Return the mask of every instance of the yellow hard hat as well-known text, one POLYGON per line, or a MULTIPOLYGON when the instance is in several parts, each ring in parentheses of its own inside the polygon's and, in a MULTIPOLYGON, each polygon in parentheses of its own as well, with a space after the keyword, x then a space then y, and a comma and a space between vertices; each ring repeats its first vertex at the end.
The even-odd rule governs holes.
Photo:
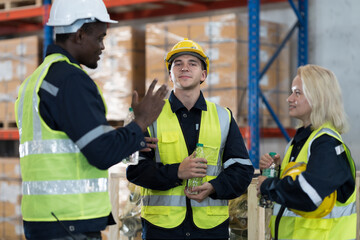
MULTIPOLYGON (((335 191, 328 196, 324 198, 322 202, 316 210, 309 212, 308 212, 292 209, 290 210, 297 214, 305 218, 321 218, 329 214, 332 210, 335 204, 337 197, 337 192, 335 191)), ((280 177, 281 179, 287 176, 291 176, 293 180, 295 180, 297 176, 301 173, 306 170, 306 164, 303 162, 289 162, 287 166, 285 168, 280 177)))
POLYGON ((181 55, 186 54, 192 55, 197 57, 201 60, 203 61, 207 71, 207 76, 209 73, 209 59, 206 55, 201 46, 195 42, 186 38, 185 39, 181 41, 174 45, 174 47, 167 54, 165 58, 165 61, 167 69, 170 70, 172 61, 177 57, 181 55))

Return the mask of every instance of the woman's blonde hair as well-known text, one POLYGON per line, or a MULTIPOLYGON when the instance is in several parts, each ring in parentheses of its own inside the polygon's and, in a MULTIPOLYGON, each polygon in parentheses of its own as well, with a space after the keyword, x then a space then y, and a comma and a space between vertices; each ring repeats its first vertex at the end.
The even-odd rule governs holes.
POLYGON ((325 68, 315 65, 308 64, 304 66, 299 67, 297 73, 300 77, 302 81, 304 94, 308 101, 312 109, 310 120, 313 128, 316 129, 326 122, 331 123, 336 130, 341 134, 347 131, 348 127, 347 117, 343 105, 341 89, 335 74, 331 71, 325 68))

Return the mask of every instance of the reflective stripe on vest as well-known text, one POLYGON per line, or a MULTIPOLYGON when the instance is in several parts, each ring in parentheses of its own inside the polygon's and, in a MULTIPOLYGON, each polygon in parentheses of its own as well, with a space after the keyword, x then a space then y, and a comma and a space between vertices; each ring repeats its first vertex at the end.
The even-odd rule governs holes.
MULTIPOLYGON (((228 167, 236 162, 244 164, 251 164, 250 159, 229 159, 223 167, 222 162, 222 156, 230 126, 230 112, 226 109, 216 105, 216 104, 206 101, 207 107, 207 111, 202 111, 199 138, 199 142, 204 143, 204 151, 208 161, 207 176, 205 182, 213 179, 221 172, 224 167, 228 167)), ((143 198, 142 217, 156 226, 167 228, 172 228, 181 224, 185 218, 186 212, 186 198, 184 190, 187 181, 183 181, 182 185, 171 189, 167 191, 160 191, 142 188, 142 192, 143 198)), ((158 146, 155 151, 155 160, 159 163, 168 164, 179 163, 188 156, 188 152, 176 114, 172 112, 169 102, 167 100, 162 111, 162 112, 157 120, 148 129, 151 136, 159 139, 158 146)), ((194 222, 197 227, 204 229, 209 229, 219 225, 228 218, 228 200, 215 200, 208 197, 200 203, 191 200, 194 222)))
POLYGON ((45 195, 68 194, 90 193, 95 192, 107 192, 108 178, 99 178, 97 179, 92 179, 72 180, 50 181, 35 181, 23 182, 22 186, 23 190, 23 195, 45 195))
POLYGON ((39 101, 38 92, 40 87, 55 97, 59 89, 47 82, 43 86, 44 78, 53 62, 65 61, 69 64, 81 69, 78 65, 72 63, 64 56, 60 54, 53 54, 46 57, 44 61, 20 87, 19 96, 15 104, 16 110, 16 118, 20 136, 20 159, 23 184, 22 214, 25 221, 57 221, 50 213, 55 213, 59 220, 76 220, 97 218, 108 216, 111 210, 108 192, 107 171, 100 170, 90 164, 80 151, 90 141, 111 130, 106 126, 100 126, 86 134, 76 144, 63 132, 50 129, 41 118, 39 112, 39 101))
MULTIPOLYGON (((166 206, 185 207, 186 205, 186 200, 187 199, 182 196, 157 195, 153 195, 149 196, 144 196, 142 200, 144 202, 142 202, 144 206, 166 206)), ((209 198, 205 198, 201 203, 194 201, 195 202, 191 205, 197 207, 218 206, 226 206, 227 204, 227 200, 216 200, 209 198)))
MULTIPOLYGON (((334 206, 333 210, 327 215, 326 216, 321 219, 324 219, 339 218, 345 216, 349 216, 353 214, 356 214, 356 204, 355 202, 351 202, 351 203, 345 206, 334 206)), ((286 208, 282 216, 295 217, 301 217, 301 216, 296 214, 292 211, 286 208)), ((276 215, 277 215, 280 209, 281 205, 276 203, 274 205, 273 214, 276 215)))
MULTIPOLYGON (((355 189, 353 193, 345 203, 341 203, 337 201, 331 212, 325 217, 316 219, 304 218, 296 214, 287 208, 285 210, 281 218, 279 228, 279 239, 355 239, 356 229, 356 204, 355 202, 356 192, 355 189)), ((330 124, 326 123, 311 134, 301 150, 295 162, 303 162, 307 163, 311 153, 310 151, 313 141, 324 134, 328 134, 343 143, 341 136, 330 124)), ((312 186, 308 183, 304 177, 300 173, 299 178, 300 185, 303 189, 317 206, 321 203, 321 198, 312 186)), ((337 154, 341 154, 342 150, 346 152, 351 170, 354 178, 355 178, 355 166, 349 151, 344 143, 340 146, 336 147, 337 154)), ((271 228, 272 236, 274 236, 275 219, 280 209, 281 205, 275 204, 272 217, 271 218, 271 228)), ((281 173, 290 160, 290 155, 293 147, 289 145, 286 149, 285 157, 281 166, 281 173)))

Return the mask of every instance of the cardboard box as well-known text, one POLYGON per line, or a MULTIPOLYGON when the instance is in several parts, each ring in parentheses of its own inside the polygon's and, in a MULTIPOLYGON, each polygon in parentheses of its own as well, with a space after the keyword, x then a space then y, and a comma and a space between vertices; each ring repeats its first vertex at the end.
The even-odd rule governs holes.
POLYGON ((103 53, 96 69, 86 69, 91 78, 97 83, 103 94, 108 109, 107 118, 110 121, 119 121, 124 120, 131 104, 132 94, 134 90, 138 91, 140 97, 144 95, 145 91, 145 34, 144 29, 126 26, 127 27, 118 27, 110 28, 105 39, 105 47, 107 48, 103 53))
POLYGON ((233 115, 235 119, 238 114, 239 109, 238 108, 237 95, 238 93, 237 89, 233 88, 228 88, 230 89, 219 89, 203 90, 203 94, 206 99, 219 105, 225 107, 229 108, 232 112, 233 115))
POLYGON ((12 81, 16 80, 22 82, 38 67, 40 58, 40 42, 38 36, 30 36, 28 37, 24 37, 0 40, 0 50, 1 54, 0 59, 0 82, 5 82, 12 81))
POLYGON ((20 161, 19 158, 0 158, 0 179, 15 180, 19 180, 21 177, 20 165, 20 161))

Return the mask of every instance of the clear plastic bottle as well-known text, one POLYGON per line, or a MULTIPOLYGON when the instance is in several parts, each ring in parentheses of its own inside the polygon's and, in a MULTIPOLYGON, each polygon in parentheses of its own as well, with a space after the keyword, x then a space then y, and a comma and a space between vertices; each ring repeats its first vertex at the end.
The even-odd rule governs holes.
MULTIPOLYGON (((187 180, 187 192, 190 194, 198 194, 198 192, 193 191, 192 188, 197 186, 201 186, 203 182, 203 178, 192 178, 187 180)), ((196 153, 196 158, 205 158, 204 149, 203 150, 203 145, 202 143, 198 143, 197 142, 195 151, 196 153)))
MULTIPOLYGON (((137 151, 131 154, 131 155, 127 157, 122 160, 122 163, 129 165, 134 165, 138 163, 139 159, 139 151, 137 151)), ((125 120, 124 121, 124 126, 125 126, 132 122, 135 118, 135 116, 132 108, 130 106, 128 114, 125 120)))
MULTIPOLYGON (((277 176, 276 165, 274 162, 269 166, 271 167, 262 170, 262 175, 268 177, 275 177, 277 176)), ((269 208, 273 207, 273 203, 272 201, 267 199, 263 196, 261 196, 259 201, 259 205, 260 207, 269 208)), ((275 152, 274 152, 270 152, 269 154, 273 159, 276 154, 275 152)))

